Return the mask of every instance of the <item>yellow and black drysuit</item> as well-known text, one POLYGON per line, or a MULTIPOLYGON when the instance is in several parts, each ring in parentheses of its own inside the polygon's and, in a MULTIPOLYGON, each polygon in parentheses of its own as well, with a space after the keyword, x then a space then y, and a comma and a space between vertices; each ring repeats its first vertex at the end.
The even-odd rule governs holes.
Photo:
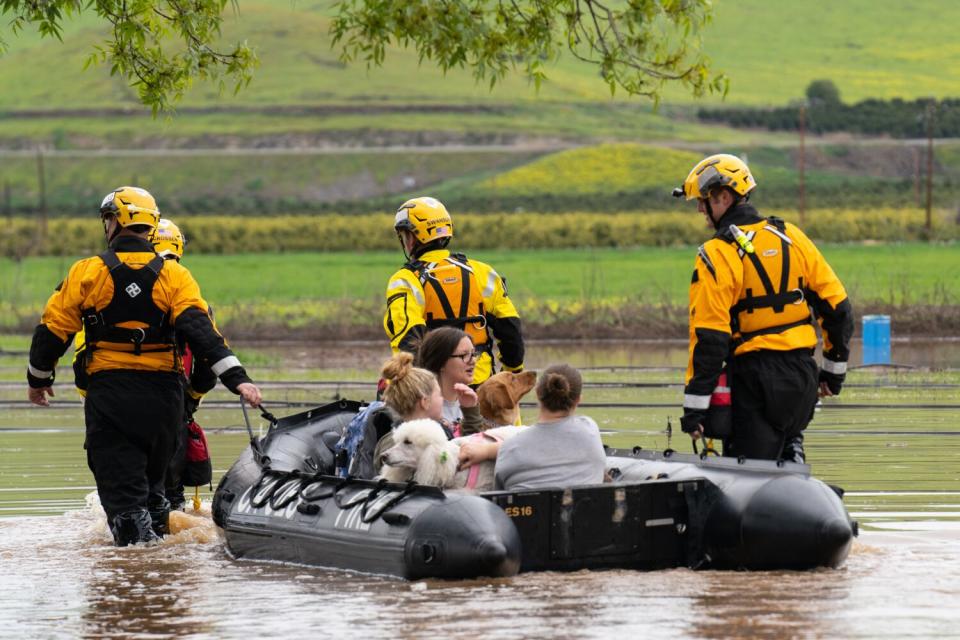
POLYGON ((184 407, 181 360, 176 341, 182 338, 195 354, 235 394, 239 384, 250 381, 240 363, 212 323, 198 285, 188 270, 177 262, 162 260, 147 240, 137 236, 121 235, 99 256, 77 261, 48 301, 32 341, 27 378, 34 389, 53 385, 56 363, 70 345, 75 334, 84 329, 86 340, 83 371, 88 377, 85 408, 87 462, 94 475, 100 499, 118 546, 151 539, 150 529, 164 533, 169 506, 164 497, 164 475, 172 456, 177 430, 182 428, 184 407))
MULTIPOLYGON (((186 464, 187 439, 192 437, 189 425, 194 419, 194 415, 205 395, 215 387, 218 378, 207 364, 194 358, 182 334, 177 340, 178 352, 181 356, 183 376, 181 378, 184 402, 183 425, 178 431, 171 460, 166 473, 165 494, 172 510, 181 509, 185 503, 183 475, 186 464)), ((82 328, 76 335, 74 340, 75 348, 73 363, 75 385, 81 397, 86 398, 87 389, 89 378, 86 372, 87 357, 85 332, 82 328)), ((208 311, 212 321, 214 315, 213 308, 209 306, 208 311)))
POLYGON ((819 381, 826 382, 834 393, 839 393, 845 375, 853 326, 852 310, 844 287, 814 244, 795 226, 775 218, 762 218, 752 206, 742 201, 724 214, 717 224, 718 234, 699 248, 690 289, 689 325, 690 343, 684 400, 683 431, 692 432, 704 422, 722 370, 727 364, 732 408, 732 434, 724 439, 724 455, 803 461, 802 432, 813 417, 819 381), (814 322, 820 323, 823 336, 823 365, 819 371, 813 356, 818 340, 814 322))
POLYGON ((501 366, 510 372, 523 369, 524 348, 520 318, 507 292, 505 280, 489 265, 443 249, 432 249, 414 257, 389 279, 386 291, 387 307, 383 324, 394 352, 402 350, 415 353, 420 339, 427 330, 442 326, 455 326, 464 330, 472 339, 480 354, 475 365, 473 383, 480 384, 494 373, 492 340, 496 340, 501 366))

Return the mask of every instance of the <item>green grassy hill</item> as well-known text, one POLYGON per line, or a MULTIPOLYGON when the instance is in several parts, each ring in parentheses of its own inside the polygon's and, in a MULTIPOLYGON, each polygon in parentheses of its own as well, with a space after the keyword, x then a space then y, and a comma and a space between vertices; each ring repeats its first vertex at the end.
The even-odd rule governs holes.
MULTIPOLYGON (((158 196, 163 210, 176 217, 185 214, 229 214, 262 215, 391 211, 408 197, 427 194, 441 198, 452 211, 499 212, 522 210, 540 212, 589 211, 683 210, 685 204, 669 196, 699 159, 718 148, 706 144, 693 151, 632 143, 607 144, 557 150, 521 146, 501 148, 405 149, 388 152, 370 149, 338 154, 301 153, 295 149, 272 151, 268 154, 170 151, 168 155, 82 155, 77 152, 60 152, 43 157, 45 196, 41 198, 37 156, 31 152, 4 158, 0 164, 0 213, 34 214, 43 202, 51 218, 92 213, 105 191, 121 183, 139 184, 158 196)), ((914 149, 893 146, 858 149, 837 145, 813 147, 807 151, 806 202, 808 208, 870 209, 895 207, 922 208, 925 186, 916 172, 914 149)), ((755 199, 763 208, 798 209, 799 189, 796 150, 731 143, 724 149, 747 159, 760 185, 755 199)), ((952 209, 960 198, 960 145, 938 146, 932 196, 936 208, 952 209)))
MULTIPOLYGON (((955 36, 955 28, 960 20, 960 3, 926 0, 905 3, 892 0, 809 0, 805 2, 782 2, 766 0, 718 0, 715 4, 715 21, 705 35, 705 47, 717 66, 725 71, 732 80, 727 103, 757 105, 781 104, 801 97, 810 80, 831 78, 838 87, 844 100, 850 102, 870 97, 887 98, 943 97, 960 95, 960 77, 943 71, 960 67, 960 42, 955 36)), ((685 96, 671 91, 668 100, 685 100, 685 96)))
MULTIPOLYGON (((140 115, 128 117, 54 117, 43 119, 0 119, 0 138, 25 140, 55 136, 62 143, 83 144, 83 134, 119 142, 149 143, 151 138, 293 133, 307 136, 310 132, 439 131, 603 139, 743 139, 744 135, 687 122, 669 104, 690 104, 692 98, 676 88, 666 92, 667 107, 654 115, 645 100, 612 99, 594 68, 565 57, 553 67, 539 94, 518 74, 493 91, 475 84, 468 72, 441 73, 418 62, 413 51, 390 51, 385 67, 368 71, 361 65, 344 66, 329 46, 329 2, 295 4, 289 0, 241 0, 239 14, 228 13, 224 30, 225 42, 246 39, 256 46, 262 61, 254 82, 237 96, 200 84, 184 99, 183 112, 172 122, 151 120, 122 80, 110 77, 104 66, 81 70, 92 46, 102 40, 105 29, 88 16, 69 21, 63 43, 29 34, 2 33, 11 49, 0 61, 0 111, 127 108, 140 115), (477 108, 477 112, 399 113, 388 109, 413 103, 477 108), (299 114, 277 111, 278 107, 350 105, 356 110, 299 114), (189 113, 190 109, 259 109, 229 116, 189 113), (386 112, 364 113, 361 108, 388 108, 386 112)), ((780 104, 799 97, 811 79, 833 78, 845 99, 960 95, 960 77, 943 70, 960 67, 960 44, 952 31, 960 19, 960 4, 931 0, 912 2, 850 0, 840 3, 824 0, 796 3, 745 0, 716 2, 714 21, 704 34, 706 51, 731 80, 728 104, 780 104)))
MULTIPOLYGON (((716 1, 715 18, 704 34, 705 48, 717 67, 731 78, 730 102, 774 105, 800 96, 810 79, 831 77, 847 99, 960 95, 960 77, 942 71, 960 66, 960 43, 955 36, 955 26, 960 20, 960 4, 935 0, 918 0, 907 4, 890 0, 812 0, 802 3, 784 3, 765 0, 716 1)), ((362 65, 345 66, 329 46, 329 2, 295 3, 288 0, 241 0, 238 15, 227 10, 223 40, 246 39, 256 46, 263 62, 254 83, 238 97, 219 97, 211 87, 196 87, 183 106, 355 103, 507 103, 609 101, 609 93, 594 69, 567 56, 554 66, 538 97, 524 78, 513 76, 493 92, 475 84, 468 73, 443 74, 417 62, 415 52, 392 50, 383 68, 366 72, 362 65)), ((64 44, 35 36, 3 34, 12 48, 0 64, 0 85, 18 89, 0 94, 0 109, 101 107, 122 104, 136 106, 135 95, 117 79, 111 79, 103 67, 81 73, 85 55, 106 31, 88 16, 70 21, 64 44)), ((684 94, 673 91, 670 100, 688 102, 684 94)))

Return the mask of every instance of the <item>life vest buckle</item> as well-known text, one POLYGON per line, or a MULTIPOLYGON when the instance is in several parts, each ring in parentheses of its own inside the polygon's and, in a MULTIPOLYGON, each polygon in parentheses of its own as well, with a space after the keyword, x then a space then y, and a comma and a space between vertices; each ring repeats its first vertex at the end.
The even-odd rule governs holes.
POLYGON ((799 295, 798 299, 791 303, 797 305, 805 302, 805 297, 804 292, 801 288, 797 288, 793 290, 792 289, 791 293, 796 293, 799 295))
POLYGON ((140 332, 137 334, 135 333, 131 340, 134 345, 134 350, 133 352, 135 356, 140 356, 142 351, 141 346, 146 338, 146 331, 142 328, 136 328, 135 331, 140 332))

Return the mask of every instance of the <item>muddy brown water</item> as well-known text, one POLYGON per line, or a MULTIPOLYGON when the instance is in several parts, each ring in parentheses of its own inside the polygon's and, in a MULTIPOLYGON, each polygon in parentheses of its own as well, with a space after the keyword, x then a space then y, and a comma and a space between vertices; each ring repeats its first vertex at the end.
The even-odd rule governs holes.
MULTIPOLYGON (((824 406, 807 433, 814 474, 848 488, 845 503, 863 527, 843 568, 805 572, 617 571, 527 574, 505 579, 414 582, 319 568, 232 560, 209 516, 209 492, 199 514, 178 516, 180 531, 153 549, 112 547, 83 457, 79 412, 76 408, 10 414, 18 424, 0 423, 0 523, 0 638, 285 638, 321 636, 335 638, 607 638, 612 636, 690 638, 843 638, 960 637, 960 448, 953 442, 960 433, 960 410, 934 406, 960 404, 957 389, 925 389, 914 401, 930 405, 917 410, 824 406)), ((535 368, 562 358, 587 369, 586 378, 603 375, 606 365, 676 367, 683 363, 682 345, 658 344, 643 348, 572 349, 569 345, 542 345, 530 362, 535 368)), ((306 345, 290 345, 286 365, 374 370, 384 354, 379 348, 322 349, 306 345)), ((209 409, 206 417, 218 478, 246 443, 234 411, 209 409)), ((646 421, 625 410, 597 411, 598 420, 611 438, 629 438, 662 447, 659 414, 646 421)), ((905 363, 916 366, 933 356, 952 368, 960 366, 958 344, 941 342, 915 350, 905 363)), ((883 403, 890 389, 857 390, 850 402, 876 397, 883 403)), ((646 392, 637 399, 658 400, 678 392, 670 389, 646 392)), ((666 369, 653 377, 671 379, 677 370, 666 369)))
POLYGON ((159 548, 111 548, 101 520, 91 511, 74 511, 57 518, 31 518, 0 521, 0 636, 24 638, 239 638, 352 637, 375 638, 453 637, 534 638, 605 638, 628 633, 628 637, 715 638, 956 637, 960 546, 956 529, 863 533, 844 567, 806 572, 696 572, 684 569, 645 573, 626 571, 526 574, 511 578, 449 582, 430 580, 414 582, 313 568, 234 561, 227 556, 211 522, 169 538, 159 548))

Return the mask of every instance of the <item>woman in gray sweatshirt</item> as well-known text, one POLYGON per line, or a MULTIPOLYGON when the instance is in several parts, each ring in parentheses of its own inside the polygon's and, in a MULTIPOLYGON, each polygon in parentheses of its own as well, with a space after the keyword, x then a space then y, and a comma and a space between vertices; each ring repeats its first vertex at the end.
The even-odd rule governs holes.
POLYGON ((539 416, 536 424, 502 443, 496 456, 495 489, 515 490, 595 484, 603 483, 604 479, 606 457, 597 424, 590 417, 575 415, 576 409, 581 399, 582 377, 576 369, 566 364, 551 365, 541 374, 536 387, 539 404, 539 416))

